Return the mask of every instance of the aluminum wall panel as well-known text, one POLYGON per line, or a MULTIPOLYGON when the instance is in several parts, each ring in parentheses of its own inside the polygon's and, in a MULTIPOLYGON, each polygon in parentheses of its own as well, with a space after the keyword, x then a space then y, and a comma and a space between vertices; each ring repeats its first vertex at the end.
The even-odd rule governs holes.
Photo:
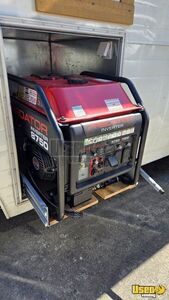
POLYGON ((20 40, 6 39, 5 41, 4 39, 5 61, 6 59, 7 70, 9 73, 21 76, 24 75, 29 75, 33 73, 38 74, 46 74, 50 73, 50 64, 49 45, 47 42, 31 41, 20 40))
MULTIPOLYGON (((114 40, 113 43, 113 55, 112 59, 106 59, 102 58, 97 55, 97 51, 99 46, 99 43, 105 40, 97 39, 91 39, 70 40, 56 44, 52 42, 52 59, 53 71, 61 75, 70 74, 79 74, 83 71, 87 70, 95 72, 105 73, 111 75, 115 75, 118 67, 118 60, 120 56, 117 52, 118 46, 118 41, 114 40)), ((104 41, 111 41, 109 39, 104 41)))

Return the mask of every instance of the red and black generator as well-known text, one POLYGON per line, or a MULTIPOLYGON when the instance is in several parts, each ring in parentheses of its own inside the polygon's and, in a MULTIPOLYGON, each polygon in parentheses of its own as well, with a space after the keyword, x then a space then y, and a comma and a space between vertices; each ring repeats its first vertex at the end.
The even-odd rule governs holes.
POLYGON ((138 182, 139 174, 149 121, 143 104, 132 82, 126 78, 108 76, 101 74, 89 72, 84 72, 80 75, 73 75, 60 77, 54 74, 47 76, 32 75, 25 78, 9 75, 10 89, 19 164, 22 183, 40 211, 39 212, 42 219, 42 203, 48 207, 50 216, 55 216, 59 221, 63 218, 66 204, 73 207, 92 198, 92 189, 104 185, 118 178, 125 183, 134 184, 138 182), (124 89, 123 84, 127 84, 134 101, 130 98, 124 89))

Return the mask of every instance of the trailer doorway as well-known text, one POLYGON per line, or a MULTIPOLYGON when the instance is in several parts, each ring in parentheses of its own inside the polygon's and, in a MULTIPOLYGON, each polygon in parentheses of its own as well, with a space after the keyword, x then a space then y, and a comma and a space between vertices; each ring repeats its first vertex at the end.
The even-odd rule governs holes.
MULTIPOLYGON (((83 34, 72 34, 55 32, 39 31, 9 27, 2 27, 2 38, 4 53, 4 60, 7 73, 23 77, 31 74, 42 75, 47 75, 52 73, 57 74, 60 76, 74 74, 79 74, 83 71, 87 70, 88 71, 104 73, 110 75, 119 75, 121 72, 124 40, 123 36, 95 36, 83 34), (105 52, 107 45, 111 46, 111 51, 108 52, 108 56, 105 52)), ((12 172, 16 189, 15 198, 15 204, 20 205, 26 201, 22 191, 19 173, 18 160, 16 151, 11 151, 11 148, 16 149, 15 139, 12 139, 9 144, 10 148, 9 150, 11 157, 11 167, 14 172, 12 172)), ((7 127, 7 131, 10 137, 13 134, 12 117, 10 105, 5 102, 5 96, 3 100, 4 109, 8 114, 11 122, 7 127)), ((18 214, 14 212, 10 214, 12 215, 18 214)))

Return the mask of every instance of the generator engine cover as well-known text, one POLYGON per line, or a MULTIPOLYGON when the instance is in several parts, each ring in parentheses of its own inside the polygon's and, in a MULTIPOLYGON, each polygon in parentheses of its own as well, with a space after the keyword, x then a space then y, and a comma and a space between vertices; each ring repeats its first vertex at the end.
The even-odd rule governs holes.
MULTIPOLYGON (((120 115, 139 110, 141 109, 137 105, 133 104, 124 90, 120 83, 110 81, 95 79, 85 76, 77 76, 63 78, 59 78, 55 76, 51 77, 44 77, 31 76, 26 79, 33 81, 43 88, 52 109, 59 123, 75 123, 84 121, 97 119, 120 115)), ((37 94, 36 91, 19 86, 18 93, 19 99, 27 102, 28 105, 42 113, 45 114, 37 94)))

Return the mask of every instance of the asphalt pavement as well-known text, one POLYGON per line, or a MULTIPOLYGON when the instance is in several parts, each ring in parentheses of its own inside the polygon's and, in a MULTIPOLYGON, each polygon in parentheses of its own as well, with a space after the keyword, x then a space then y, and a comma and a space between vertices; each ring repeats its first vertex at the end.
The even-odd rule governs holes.
POLYGON ((141 295, 132 295, 132 285, 150 285, 154 286, 163 285, 168 289, 163 295, 157 295, 155 299, 169 300, 169 171, 169 158, 165 158, 149 165, 144 168, 165 190, 164 196, 158 193, 142 179, 137 187, 133 190, 128 191, 85 211, 83 216, 65 220, 50 228, 45 228, 40 221, 34 210, 6 221, 2 212, 0 212, 0 300, 36 300, 40 299, 82 300, 108 299, 121 300, 143 299, 141 295))

